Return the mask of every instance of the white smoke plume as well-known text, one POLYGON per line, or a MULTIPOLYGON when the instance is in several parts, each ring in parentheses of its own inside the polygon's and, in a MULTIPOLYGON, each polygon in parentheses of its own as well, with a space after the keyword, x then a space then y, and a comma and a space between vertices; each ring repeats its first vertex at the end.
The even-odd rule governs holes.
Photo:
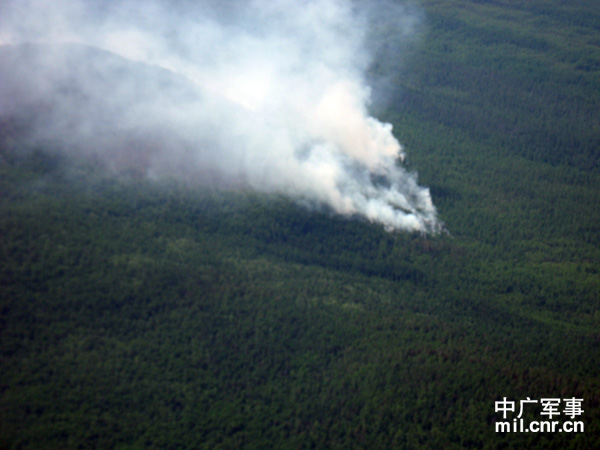
MULTIPOLYGON (((369 116, 370 90, 364 80, 370 61, 365 43, 369 22, 362 3, 349 0, 226 0, 180 1, 5 0, 0 7, 0 53, 4 62, 0 82, 0 115, 10 114, 30 103, 49 113, 36 125, 38 137, 59 142, 65 150, 90 155, 116 169, 127 166, 150 176, 173 175, 247 186, 262 191, 273 191, 327 205, 340 214, 361 215, 392 230, 434 232, 441 227, 428 189, 417 185, 416 176, 403 168, 404 151, 393 135, 391 126, 369 116)), ((394 8, 400 33, 409 33, 414 20, 401 8, 394 8)))

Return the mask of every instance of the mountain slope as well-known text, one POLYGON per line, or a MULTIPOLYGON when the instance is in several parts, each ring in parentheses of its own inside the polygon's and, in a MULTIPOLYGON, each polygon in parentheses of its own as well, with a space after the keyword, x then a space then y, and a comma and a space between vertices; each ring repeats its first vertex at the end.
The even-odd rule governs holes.
MULTIPOLYGON (((5 122, 0 141, 0 268, 0 447, 7 448, 471 448, 595 448, 600 440, 600 380, 597 370, 600 316, 600 176, 597 171, 598 101, 597 8, 594 3, 425 1, 422 39, 402 58, 406 65, 400 75, 385 72, 386 63, 374 64, 372 76, 387 79, 379 86, 395 86, 396 94, 377 114, 392 123, 423 183, 429 186, 449 233, 435 236, 385 232, 380 226, 299 205, 283 197, 240 190, 219 191, 185 185, 170 180, 152 181, 140 175, 117 177, 88 163, 74 163, 38 144, 32 147, 16 122, 5 122), (504 397, 518 402, 527 398, 583 398, 584 433, 495 433, 495 423, 503 419, 493 406, 504 397)), ((525 421, 544 420, 534 406, 524 412, 525 421)))

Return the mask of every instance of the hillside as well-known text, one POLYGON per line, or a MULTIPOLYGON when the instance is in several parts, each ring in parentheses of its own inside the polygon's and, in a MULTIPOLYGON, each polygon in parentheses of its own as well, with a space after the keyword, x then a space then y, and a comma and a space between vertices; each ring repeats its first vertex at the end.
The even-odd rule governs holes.
MULTIPOLYGON (((27 139, 31 118, 41 111, 21 107, 2 116, 0 131, 0 448, 526 448, 586 449, 600 446, 600 171, 600 8, 592 1, 572 3, 550 0, 531 2, 422 0, 422 24, 411 44, 395 41, 392 21, 381 24, 376 39, 386 43, 387 60, 374 61, 369 74, 378 90, 373 113, 394 125, 394 133, 407 149, 409 167, 430 190, 447 232, 432 234, 391 232, 362 218, 337 216, 327 208, 302 205, 284 196, 236 188, 220 189, 183 183, 168 177, 153 181, 126 160, 115 174, 91 159, 73 160, 68 154, 27 139), (584 433, 495 433, 495 423, 503 419, 493 406, 504 397, 515 400, 582 397, 584 433), (398 63, 388 56, 401 51, 398 63)), ((525 421, 541 420, 538 407, 525 410, 525 421)), ((146 67, 152 78, 168 84, 170 76, 146 67)), ((149 140, 160 146, 164 135, 149 140)))

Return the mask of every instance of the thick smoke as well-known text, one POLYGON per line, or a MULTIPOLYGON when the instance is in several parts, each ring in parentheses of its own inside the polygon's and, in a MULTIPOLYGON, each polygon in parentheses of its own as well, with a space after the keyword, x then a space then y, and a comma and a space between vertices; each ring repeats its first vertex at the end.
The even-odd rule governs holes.
MULTIPOLYGON (((60 145, 63 151, 91 156, 117 170, 125 168, 150 176, 172 175, 284 193, 293 197, 328 205, 340 214, 359 214, 392 230, 435 231, 440 227, 428 189, 418 186, 415 175, 403 169, 404 151, 392 134, 392 127, 368 115, 370 92, 363 78, 371 62, 365 45, 370 17, 357 2, 341 0, 169 1, 8 0, 0 8, 0 56, 3 60, 0 114, 12 114, 29 105, 45 113, 36 123, 36 137, 60 145)), ((405 33, 415 18, 402 16, 403 10, 396 9, 398 33, 405 33)))

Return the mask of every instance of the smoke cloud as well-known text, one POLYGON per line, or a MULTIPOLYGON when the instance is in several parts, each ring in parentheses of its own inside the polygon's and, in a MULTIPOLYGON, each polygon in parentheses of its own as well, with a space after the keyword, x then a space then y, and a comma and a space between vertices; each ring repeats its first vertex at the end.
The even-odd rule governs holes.
MULTIPOLYGON (((117 170, 128 169, 152 177, 171 176, 275 192, 329 206, 340 214, 361 215, 392 230, 434 232, 441 227, 428 189, 418 185, 416 175, 403 168, 404 150, 392 134, 392 127, 368 115, 371 92, 364 80, 370 61, 366 45, 370 14, 357 1, 333 0, 175 1, 5 0, 0 8, 0 115, 7 116, 31 107, 40 113, 35 126, 36 139, 54 143, 64 152, 92 157, 117 170)), ((398 14, 397 32, 408 34, 416 19, 401 8, 389 11, 398 14)))

